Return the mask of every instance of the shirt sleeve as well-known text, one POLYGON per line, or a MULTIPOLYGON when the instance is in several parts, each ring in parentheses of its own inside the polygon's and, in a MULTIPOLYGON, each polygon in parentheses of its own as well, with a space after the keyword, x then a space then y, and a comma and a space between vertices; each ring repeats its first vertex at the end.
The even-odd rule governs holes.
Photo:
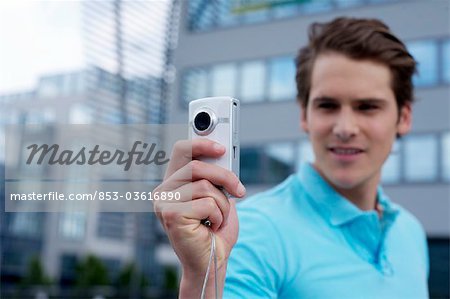
POLYGON ((247 206, 240 209, 238 204, 238 213, 240 230, 238 240, 230 255, 228 263, 223 298, 277 298, 279 287, 283 279, 283 252, 281 236, 270 219, 270 215, 259 210, 247 206))

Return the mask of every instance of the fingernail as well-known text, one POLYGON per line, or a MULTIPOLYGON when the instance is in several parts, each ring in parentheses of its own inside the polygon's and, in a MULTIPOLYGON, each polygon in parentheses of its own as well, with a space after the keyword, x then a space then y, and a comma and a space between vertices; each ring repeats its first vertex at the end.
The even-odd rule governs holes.
POLYGON ((246 190, 242 183, 240 181, 239 184, 237 188, 237 193, 240 197, 241 196, 245 195, 246 190))
POLYGON ((225 147, 218 143, 215 143, 213 146, 215 150, 215 151, 220 152, 224 151, 225 149, 225 147))

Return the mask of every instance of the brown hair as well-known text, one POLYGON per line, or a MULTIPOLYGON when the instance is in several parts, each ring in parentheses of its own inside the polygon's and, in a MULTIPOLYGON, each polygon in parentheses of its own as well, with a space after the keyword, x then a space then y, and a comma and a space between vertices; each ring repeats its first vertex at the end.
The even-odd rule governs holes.
POLYGON ((321 53, 331 51, 343 54, 350 58, 359 60, 368 59, 384 64, 390 68, 392 76, 391 86, 396 98, 398 110, 407 102, 413 102, 413 90, 412 77, 416 71, 416 62, 412 56, 407 50, 403 42, 393 35, 388 26, 376 19, 361 19, 341 17, 327 23, 313 23, 309 28, 309 42, 307 46, 301 48, 295 60, 296 65, 296 69, 297 98, 303 108, 307 107, 311 85, 311 78, 314 62, 321 53))

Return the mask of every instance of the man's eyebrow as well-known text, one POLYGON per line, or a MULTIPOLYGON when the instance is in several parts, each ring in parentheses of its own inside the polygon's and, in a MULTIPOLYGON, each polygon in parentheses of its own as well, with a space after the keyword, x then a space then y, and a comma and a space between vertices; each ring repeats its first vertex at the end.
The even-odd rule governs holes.
MULTIPOLYGON (((352 99, 352 101, 359 102, 363 102, 368 103, 366 102, 375 103, 382 103, 387 102, 387 100, 382 98, 375 98, 370 97, 366 98, 362 98, 352 99)), ((338 99, 328 96, 319 96, 314 98, 313 98, 312 102, 335 101, 338 101, 338 99)))
POLYGON ((354 101, 362 103, 367 103, 382 104, 387 102, 387 100, 382 98, 362 98, 360 99, 355 99, 354 101))
POLYGON ((313 102, 331 101, 337 101, 337 99, 332 97, 326 96, 317 96, 319 97, 315 97, 312 101, 313 102))

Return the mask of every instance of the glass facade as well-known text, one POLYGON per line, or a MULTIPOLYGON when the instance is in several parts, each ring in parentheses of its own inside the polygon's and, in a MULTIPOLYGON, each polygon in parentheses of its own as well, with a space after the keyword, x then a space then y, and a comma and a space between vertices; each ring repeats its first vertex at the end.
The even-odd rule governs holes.
POLYGON ((405 160, 405 179, 412 182, 417 181, 432 182, 437 180, 438 172, 437 164, 438 160, 438 143, 435 135, 418 135, 416 136, 412 135, 405 138, 403 145, 404 146, 405 160))
MULTIPOLYGON (((188 23, 188 28, 193 31, 201 31, 215 26, 215 22, 217 14, 216 10, 218 5, 213 1, 197 0, 187 1, 188 5, 188 16, 189 14, 188 23)), ((230 13, 222 7, 219 11, 224 13, 224 19, 230 13)))
MULTIPOLYGON (((177 29, 171 27, 179 19, 180 3, 169 1, 115 1, 53 2, 45 1, 18 5, 17 15, 35 14, 46 18, 37 18, 23 29, 29 28, 34 30, 17 30, 12 33, 13 40, 3 44, 13 44, 17 41, 44 41, 36 47, 18 47, 27 52, 10 54, 12 60, 22 57, 34 61, 31 65, 25 61, 18 62, 28 67, 26 71, 33 70, 31 87, 9 94, 0 89, 0 103, 3 109, 0 113, 0 139, 7 124, 46 124, 38 127, 51 129, 53 124, 118 123, 161 123, 165 120, 167 102, 170 97, 173 72, 172 60, 177 29), (61 66, 54 63, 72 61, 70 48, 77 50, 79 45, 81 63, 61 66), (48 30, 44 34, 34 34, 41 26, 48 30), (45 59, 39 59, 39 52, 44 52, 45 59), (33 51, 43 46, 46 51, 33 51), (69 51, 60 51, 62 45, 69 51), (76 24, 68 21, 77 18, 76 24), (53 65, 45 65, 54 59, 53 65)), ((36 296, 22 283, 30 256, 40 256, 43 264, 51 274, 52 297, 63 298, 75 293, 74 278, 77 260, 74 251, 81 258, 90 251, 95 252, 102 258, 104 246, 111 246, 104 262, 113 274, 119 273, 117 265, 125 259, 146 268, 151 267, 153 276, 160 274, 160 267, 155 261, 153 250, 163 239, 146 239, 144 248, 135 233, 133 214, 122 213, 97 216, 92 209, 89 214, 67 211, 63 213, 4 213, 0 215, 2 287, 1 298, 22 298, 36 296), (137 250, 145 250, 146 260, 139 260, 137 250), (6 290, 12 290, 15 294, 5 294, 6 290), (24 288, 23 294, 17 291, 24 288)), ((8 70, 9 64, 1 69, 9 78, 20 79, 29 75, 13 77, 21 70, 16 66, 8 70)), ((83 173, 75 171, 65 179, 84 179, 83 173)), ((153 226, 147 226, 140 233, 153 237, 153 226)), ((37 132, 31 140, 42 144, 42 132, 37 132)), ((154 279, 152 288, 158 292, 165 288, 154 279)), ((0 141, 0 164, 3 159, 4 143, 0 141)), ((115 285, 108 285, 109 294, 116 292, 115 285)), ((27 171, 32 173, 38 170, 28 166, 27 171)), ((0 200, 4 202, 4 192, 0 192, 0 200)), ((68 192, 80 192, 79 188, 68 192)), ((2 14, 2 25, 6 21, 2 14)), ((142 297, 138 292, 133 296, 142 297)), ((24 186, 30 181, 23 181, 24 186)), ((38 193, 43 190, 32 190, 38 193)))
POLYGON ((306 1, 301 5, 300 10, 303 14, 313 14, 326 12, 331 10, 334 8, 340 8, 335 6, 332 0, 323 0, 319 1, 306 1))
POLYGON ((442 61, 443 77, 443 81, 447 83, 450 83, 450 40, 446 40, 443 44, 442 53, 442 61))
POLYGON ((442 144, 441 157, 442 163, 443 179, 448 182, 450 182, 450 132, 448 132, 442 135, 442 144))
POLYGON ((64 239, 71 240, 83 240, 85 236, 86 217, 86 213, 82 212, 66 212, 60 214, 59 232, 60 236, 64 239))
POLYGON ((297 170, 300 169, 301 165, 304 163, 310 163, 314 162, 315 157, 313 149, 311 143, 307 139, 300 141, 297 147, 298 154, 297 155, 297 170))
POLYGON ((411 53, 418 63, 418 74, 414 75, 413 81, 415 86, 420 87, 432 86, 438 83, 438 46, 435 40, 421 40, 408 43, 407 44, 408 49, 411 53))
MULTIPOLYGON (((242 103, 253 103, 267 101, 274 101, 295 100, 296 95, 295 66, 293 56, 279 56, 265 59, 235 62, 202 67, 195 67, 184 70, 181 80, 180 102, 186 107, 186 103, 194 99, 215 95, 233 95, 242 100, 242 103)), ((419 40, 407 43, 407 46, 418 63, 418 73, 413 78, 414 85, 419 88, 434 86, 442 82, 450 83, 450 41, 440 42, 436 40, 419 40)))
POLYGON ((295 150, 294 143, 290 142, 277 142, 266 146, 244 147, 241 148, 240 163, 240 177, 243 183, 248 185, 269 184, 279 183, 288 176, 295 171, 295 150))
POLYGON ((196 69, 191 69, 186 72, 183 77, 182 96, 182 102, 188 102, 192 100, 205 97, 209 94, 208 89, 209 86, 208 81, 208 74, 207 70, 200 68, 194 68, 196 69))
POLYGON ((242 14, 241 18, 243 23, 248 24, 258 23, 267 21, 270 17, 270 12, 267 10, 262 9, 260 10, 251 10, 243 14, 242 14))
POLYGON ((221 64, 213 66, 211 70, 212 83, 211 81, 212 89, 212 94, 219 96, 232 96, 236 94, 237 76, 237 69, 235 63, 229 63, 227 64, 221 64))
POLYGON ((383 166, 382 171, 382 176, 381 178, 383 183, 388 184, 398 183, 399 182, 401 178, 400 151, 400 142, 396 141, 393 146, 392 150, 383 166))
POLYGON ((295 68, 293 56, 281 56, 267 59, 256 60, 228 63, 202 67, 197 67, 184 70, 181 80, 180 87, 181 87, 180 100, 182 106, 187 107, 186 103, 194 99, 215 95, 227 95, 237 97, 244 103, 254 103, 266 101, 282 101, 289 100, 294 101, 296 96, 295 73, 295 68))
POLYGON ((94 113, 91 107, 85 104, 82 103, 78 103, 73 105, 70 109, 69 116, 69 123, 74 124, 89 124, 93 122, 94 118, 94 113))
POLYGON ((450 240, 447 238, 428 238, 428 248, 430 260, 430 269, 429 282, 430 298, 450 298, 450 290, 449 286, 450 278, 449 266, 450 256, 450 240))
POLYGON ((280 57, 270 60, 269 65, 269 88, 268 95, 270 101, 289 100, 294 100, 296 95, 295 76, 296 72, 293 57, 280 57))
POLYGON ((285 143, 276 143, 266 146, 265 150, 265 154, 267 161, 267 182, 272 183, 276 183, 280 182, 289 175, 294 172, 294 167, 295 154, 294 147, 292 143, 287 142, 285 143))
POLYGON ((281 6, 277 6, 273 8, 272 9, 272 15, 274 19, 290 17, 297 15, 300 11, 300 7, 299 3, 288 3, 281 6))
POLYGON ((244 185, 247 184, 262 184, 265 182, 264 177, 264 168, 262 160, 263 158, 263 153, 259 147, 242 147, 240 151, 240 178, 244 185))
POLYGON ((233 12, 233 1, 225 0, 217 0, 217 24, 219 27, 223 27, 232 26, 238 24, 241 18, 240 16, 234 13, 233 12))
POLYGON ((241 64, 241 89, 239 93, 240 95, 240 99, 243 103, 263 101, 265 96, 266 70, 265 65, 263 61, 250 61, 241 64))
POLYGON ((234 26, 244 25, 271 21, 277 19, 303 15, 311 15, 340 10, 344 13, 345 9, 369 5, 367 4, 391 3, 400 0, 323 0, 317 1, 313 0, 309 1, 276 1, 272 0, 268 1, 258 0, 254 1, 244 0, 235 0, 231 1, 225 0, 190 0, 188 3, 188 9, 187 28, 191 31, 195 32, 212 30, 234 26))
MULTIPOLYGON (((382 185, 405 184, 450 182, 450 136, 450 132, 439 134, 411 134, 395 142, 391 152, 382 168, 382 185)), ((241 150, 241 177, 245 184, 273 184, 281 181, 294 171, 298 171, 303 163, 314 163, 314 154, 312 146, 308 138, 295 142, 275 142, 263 147, 251 147, 243 146, 241 150)))
POLYGON ((25 213, 15 213, 10 215, 12 216, 8 218, 8 222, 9 231, 12 235, 21 236, 39 237, 42 232, 42 228, 43 222, 41 213, 23 212, 25 213))
POLYGON ((76 277, 76 272, 78 263, 78 259, 76 255, 72 254, 63 254, 60 258, 60 280, 63 285, 72 283, 75 281, 76 277))
POLYGON ((111 239, 122 240, 125 238, 126 220, 126 214, 118 212, 102 212, 98 213, 98 217, 97 236, 100 238, 106 238, 111 239))

